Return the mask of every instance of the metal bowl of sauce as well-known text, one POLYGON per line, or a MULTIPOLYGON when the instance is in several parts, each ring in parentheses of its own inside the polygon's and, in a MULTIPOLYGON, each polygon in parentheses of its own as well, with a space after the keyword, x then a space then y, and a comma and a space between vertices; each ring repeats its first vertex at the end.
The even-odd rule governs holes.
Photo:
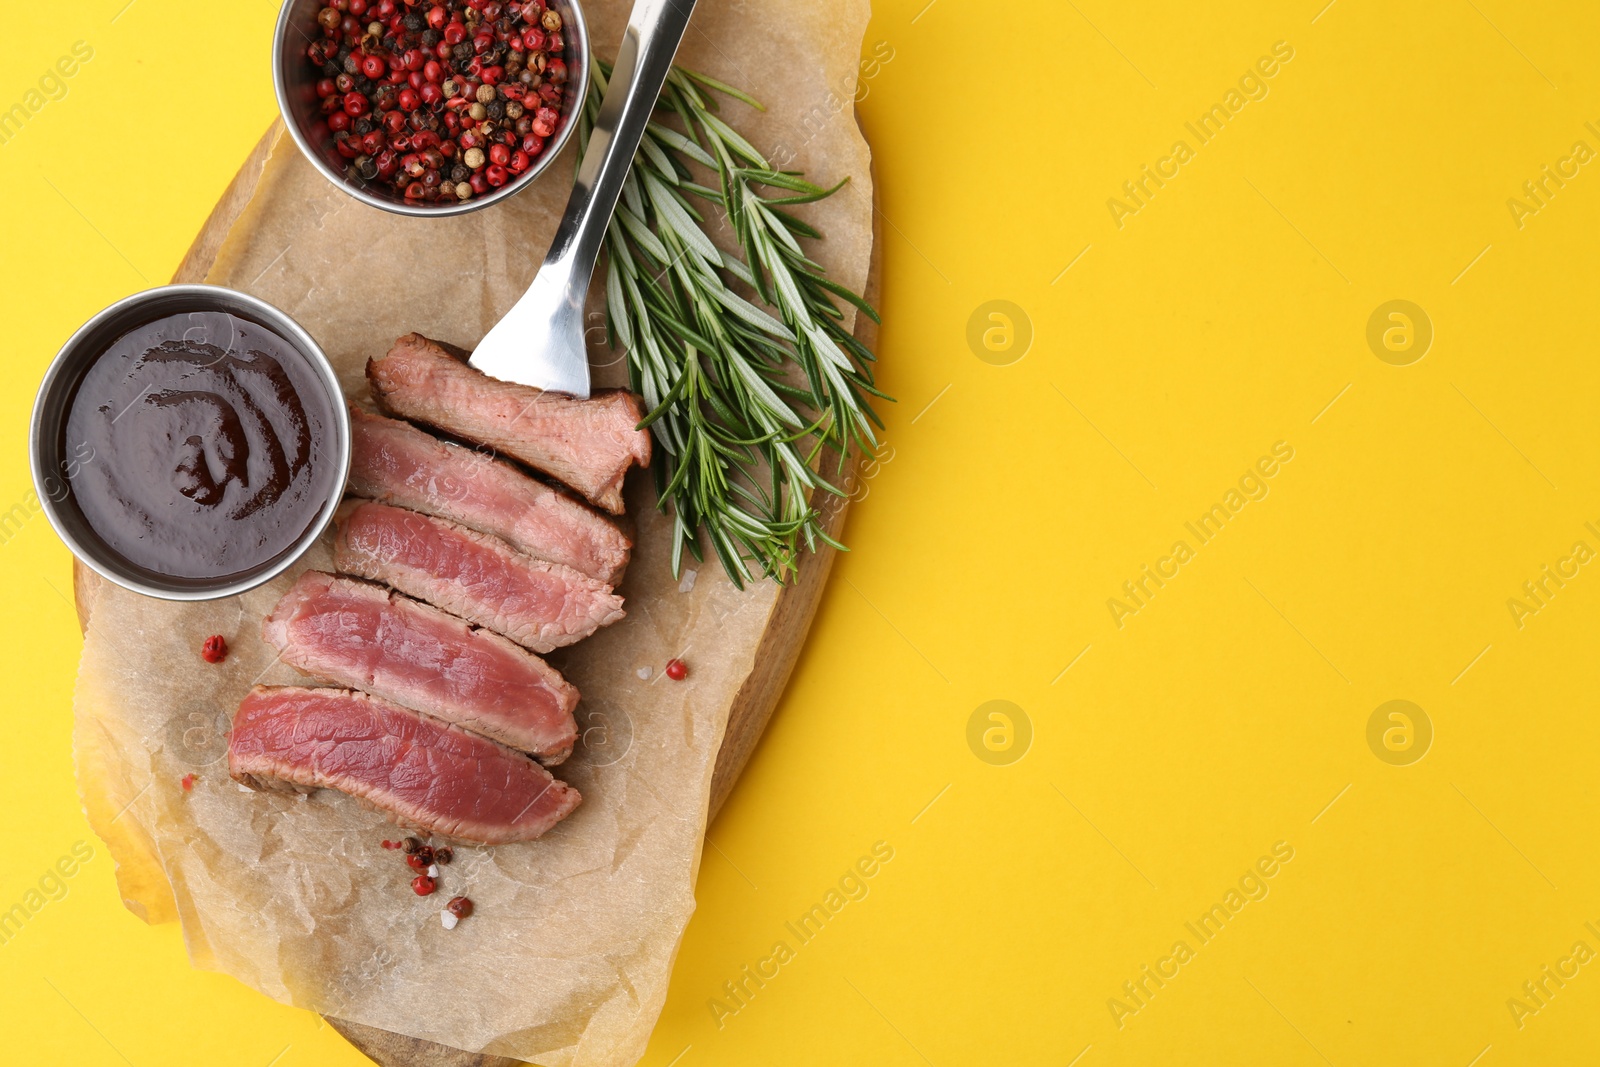
POLYGON ((36 490, 53 527, 78 559, 112 582, 141 593, 174 601, 229 597, 264 583, 291 566, 328 526, 341 499, 351 458, 349 417, 335 373, 319 346, 295 321, 272 306, 240 292, 203 285, 173 285, 134 295, 107 308, 78 330, 59 352, 39 389, 32 416, 31 463, 36 490))

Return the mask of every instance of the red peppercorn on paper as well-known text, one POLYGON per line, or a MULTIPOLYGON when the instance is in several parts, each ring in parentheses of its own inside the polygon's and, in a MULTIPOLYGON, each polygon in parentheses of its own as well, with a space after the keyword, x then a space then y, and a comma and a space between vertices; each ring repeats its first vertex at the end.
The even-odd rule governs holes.
MULTIPOLYGON (((625 495, 638 546, 622 587, 628 618, 549 659, 579 688, 580 747, 557 772, 585 797, 577 811, 540 840, 495 848, 457 847, 432 896, 416 896, 402 855, 381 842, 403 836, 380 815, 335 791, 294 796, 243 791, 226 774, 228 720, 252 684, 304 684, 259 636, 262 618, 305 568, 331 566, 327 539, 279 581, 233 600, 185 606, 103 587, 92 610, 77 690, 75 743, 80 787, 91 822, 110 847, 127 907, 151 922, 180 920, 194 965, 226 973, 283 1002, 452 1046, 573 1067, 635 1063, 664 1002, 674 955, 692 909, 713 768, 732 700, 749 673, 776 596, 771 582, 736 590, 712 560, 684 583, 670 575, 670 535, 647 475, 632 475, 625 495), (455 895, 473 899, 473 917, 446 931, 438 912, 455 895), (213 633, 227 640, 227 659, 212 665, 199 652, 213 633), (663 666, 680 654, 692 666, 683 682, 667 679, 663 666)), ((327 349, 352 400, 368 403, 362 364, 409 330, 471 347, 522 292, 543 253, 568 189, 571 161, 557 163, 529 190, 501 205, 456 219, 412 220, 365 208, 327 184, 282 137, 208 280, 252 292, 293 314, 327 349)), ((802 212, 827 235, 814 253, 845 286, 863 287, 871 253, 872 196, 869 151, 854 121, 852 100, 866 83, 861 59, 868 0, 819 5, 798 0, 702 0, 679 60, 761 98, 765 114, 729 101, 723 116, 776 161, 826 185, 850 177, 847 190, 802 212)), ((585 5, 601 55, 619 41, 628 0, 593 0, 585 5)), ((616 356, 596 351, 598 386, 625 382, 616 356)))

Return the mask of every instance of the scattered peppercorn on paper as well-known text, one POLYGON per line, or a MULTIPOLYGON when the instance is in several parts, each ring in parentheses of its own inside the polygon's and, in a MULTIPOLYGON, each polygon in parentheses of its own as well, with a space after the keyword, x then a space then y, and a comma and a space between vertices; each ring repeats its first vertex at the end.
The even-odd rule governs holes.
MULTIPOLYGON (((584 794, 581 808, 538 841, 496 848, 458 848, 430 897, 411 891, 412 871, 381 843, 400 834, 382 816, 331 790, 300 797, 246 791, 227 776, 228 720, 251 685, 304 682, 260 640, 260 620, 303 569, 331 565, 326 541, 279 581, 232 600, 188 605, 151 600, 102 584, 93 603, 75 700, 75 745, 80 788, 90 821, 117 861, 119 886, 129 909, 151 922, 180 920, 194 965, 229 974, 277 1000, 437 1043, 561 1066, 633 1064, 642 1054, 667 992, 670 969, 693 905, 712 773, 731 703, 749 673, 775 601, 775 584, 759 580, 738 591, 715 566, 689 587, 671 577, 671 524, 657 511, 650 478, 635 473, 625 494, 638 545, 622 589, 629 618, 550 659, 584 694, 577 713, 584 740, 557 773, 584 794), (474 917, 449 930, 439 917, 444 901, 461 894, 475 902, 474 917), (211 634, 227 641, 227 659, 209 664, 199 651, 211 634), (694 666, 683 681, 672 681, 661 666, 677 656, 694 666)), ((410 330, 471 347, 521 294, 541 258, 569 189, 571 154, 513 200, 457 219, 412 220, 366 208, 329 185, 280 137, 208 280, 259 295, 295 316, 327 350, 351 399, 367 404, 363 363, 410 330)), ((776 161, 824 184, 852 179, 844 192, 804 210, 826 237, 812 252, 845 287, 863 288, 872 251, 870 153, 851 115, 869 0, 819 5, 796 0, 702 0, 678 61, 747 90, 769 108, 763 113, 730 101, 723 117, 776 161)), ((584 7, 603 56, 620 41, 628 0, 589 0, 584 7)), ((597 385, 625 383, 619 355, 595 349, 597 385)))

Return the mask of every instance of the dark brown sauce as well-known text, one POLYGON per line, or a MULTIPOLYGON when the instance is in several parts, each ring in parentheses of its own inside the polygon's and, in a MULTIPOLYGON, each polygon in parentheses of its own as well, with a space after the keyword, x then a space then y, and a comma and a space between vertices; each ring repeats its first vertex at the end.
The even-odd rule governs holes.
POLYGON ((63 454, 92 454, 71 484, 77 507, 104 544, 137 566, 162 576, 212 580, 251 572, 277 559, 304 535, 331 494, 339 463, 317 451, 333 430, 335 402, 314 369, 290 343, 259 324, 225 313, 206 312, 168 316, 125 333, 88 369, 73 398, 64 433, 63 454))

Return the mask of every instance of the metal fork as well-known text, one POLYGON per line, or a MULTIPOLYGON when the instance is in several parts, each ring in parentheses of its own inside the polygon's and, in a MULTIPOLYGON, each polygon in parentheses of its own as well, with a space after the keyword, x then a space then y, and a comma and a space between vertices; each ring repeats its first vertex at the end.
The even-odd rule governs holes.
POLYGON ((590 395, 590 378, 584 337, 583 308, 594 267, 626 177, 695 6, 695 0, 636 0, 606 93, 572 193, 550 249, 530 288, 481 341, 468 363, 495 378, 582 397, 590 395))

